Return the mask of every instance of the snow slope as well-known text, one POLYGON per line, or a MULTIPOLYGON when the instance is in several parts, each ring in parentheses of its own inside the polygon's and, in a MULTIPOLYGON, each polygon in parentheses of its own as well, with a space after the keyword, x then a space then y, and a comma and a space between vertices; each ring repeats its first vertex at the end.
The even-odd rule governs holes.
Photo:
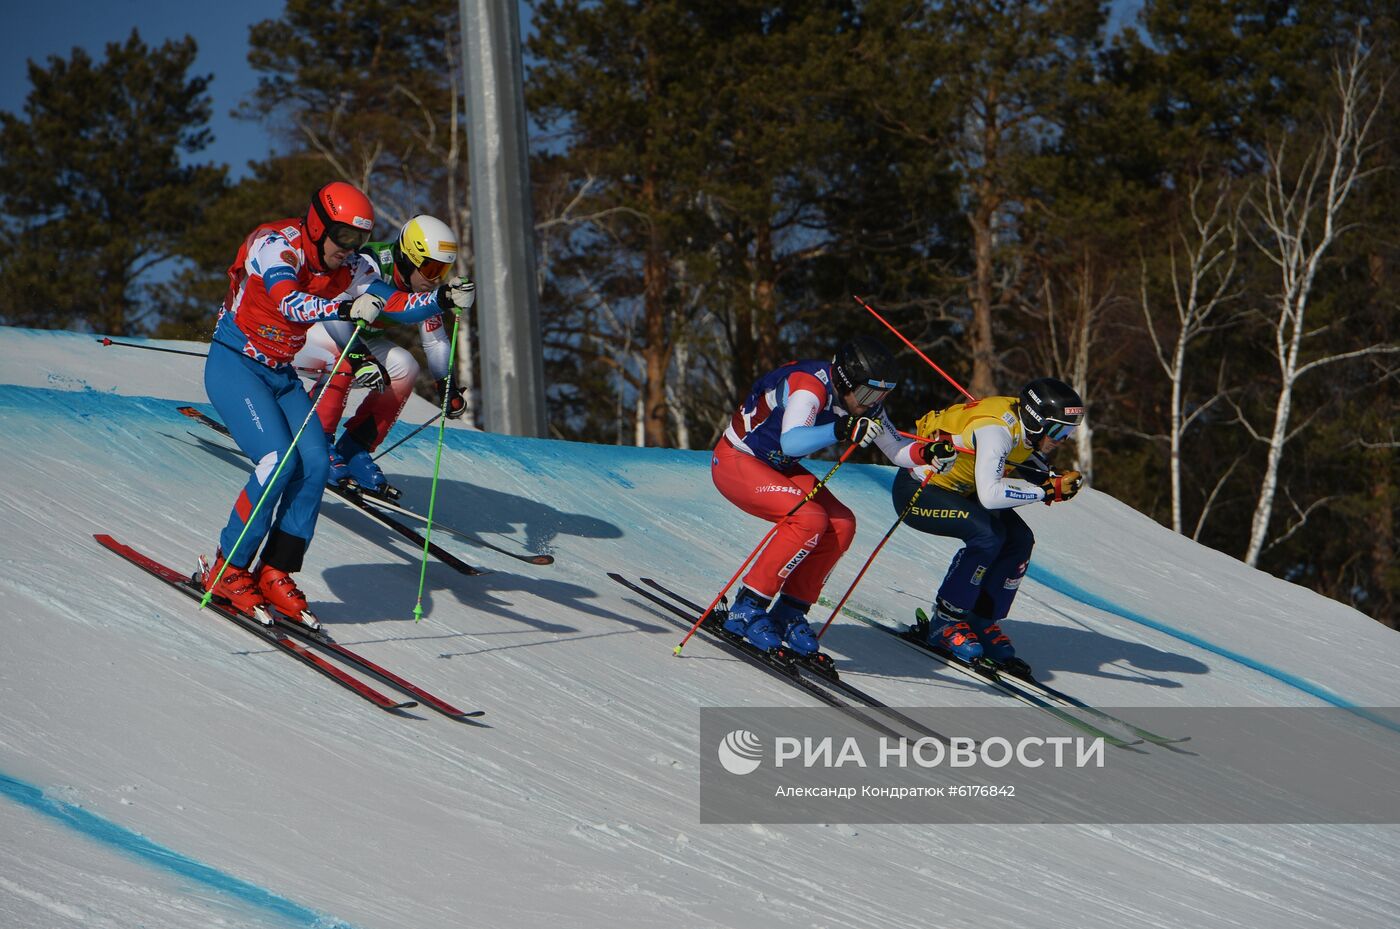
MULTIPOLYGON (((1393 927, 1400 828, 1347 826, 704 826, 697 815, 698 707, 808 705, 802 695, 696 642, 679 662, 668 654, 679 635, 657 612, 603 575, 653 573, 700 598, 714 592, 764 530, 713 491, 705 452, 589 446, 451 430, 444 456, 437 517, 499 544, 556 554, 554 567, 534 567, 439 536, 434 538, 494 572, 468 579, 430 562, 422 623, 412 622, 419 554, 355 511, 328 499, 301 584, 338 639, 459 704, 486 709, 489 728, 384 714, 150 580, 91 541, 102 530, 182 570, 211 547, 245 471, 242 459, 173 411, 174 401, 205 403, 199 360, 99 345, 88 335, 0 329, 0 525, 0 835, 0 927, 352 926, 357 927, 963 927, 1393 927)), ((1109 497, 1089 490, 1070 506, 1022 510, 1038 535, 1037 556, 1007 630, 1048 680, 1103 706, 1400 706, 1400 637, 1357 612, 1176 536, 1109 497)), ((997 697, 938 673, 899 644, 846 620, 825 639, 855 681, 898 706, 994 706, 997 697)), ((935 587, 955 545, 902 529, 880 555, 851 604, 902 621, 935 587)), ((827 586, 838 597, 891 520, 888 468, 846 465, 832 485, 862 521, 854 549, 827 586)), ((431 429, 384 461, 410 500, 425 501, 433 466, 431 429)), ((432 409, 416 399, 403 419, 420 423, 432 409)))

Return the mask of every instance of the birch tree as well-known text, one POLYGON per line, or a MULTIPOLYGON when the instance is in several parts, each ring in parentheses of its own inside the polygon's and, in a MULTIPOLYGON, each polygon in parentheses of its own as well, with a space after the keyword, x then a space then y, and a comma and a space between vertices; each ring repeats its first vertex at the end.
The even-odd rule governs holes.
MULTIPOLYGON (((1062 378, 1089 402, 1089 381, 1096 345, 1103 333, 1102 321, 1106 313, 1121 300, 1116 291, 1112 272, 1105 268, 1099 256, 1082 247, 1075 259, 1047 273, 1041 289, 1040 306, 1031 311, 1033 316, 1043 316, 1047 337, 1043 341, 1045 358, 1034 369, 1062 378)), ((1075 432, 1075 469, 1082 473, 1086 482, 1093 483, 1093 417, 1088 415, 1075 432)))
MULTIPOLYGON (((1305 360, 1303 349, 1308 336, 1307 315, 1316 276, 1330 248, 1352 228, 1344 219, 1344 207, 1363 179, 1377 170, 1368 158, 1376 144, 1371 134, 1387 88, 1372 81, 1369 50, 1359 32, 1349 48, 1336 59, 1330 74, 1332 99, 1318 141, 1295 165, 1286 138, 1267 150, 1267 169, 1255 207, 1265 232, 1255 240, 1263 255, 1278 269, 1281 284, 1269 321, 1279 379, 1272 426, 1267 433, 1257 430, 1241 415, 1241 423, 1267 447, 1265 469, 1251 523, 1244 562, 1255 567, 1266 544, 1279 483, 1280 466, 1287 443, 1299 430, 1290 430, 1293 396, 1298 380, 1314 370, 1349 359, 1398 350, 1396 345, 1375 344, 1305 360)), ((1300 512, 1290 534, 1305 522, 1309 511, 1300 512)))
POLYGON ((1227 180, 1208 192, 1206 180, 1198 175, 1189 186, 1186 201, 1188 215, 1177 230, 1168 255, 1168 283, 1176 324, 1175 337, 1168 342, 1159 336, 1149 291, 1149 273, 1146 259, 1142 261, 1140 302, 1155 355, 1170 384, 1169 427, 1170 463, 1171 525, 1174 532, 1183 532, 1181 461, 1184 433, 1224 395, 1220 392, 1186 412, 1187 349, 1192 341, 1225 324, 1213 322, 1212 317, 1231 300, 1239 254, 1239 213, 1231 203, 1231 186, 1227 180))

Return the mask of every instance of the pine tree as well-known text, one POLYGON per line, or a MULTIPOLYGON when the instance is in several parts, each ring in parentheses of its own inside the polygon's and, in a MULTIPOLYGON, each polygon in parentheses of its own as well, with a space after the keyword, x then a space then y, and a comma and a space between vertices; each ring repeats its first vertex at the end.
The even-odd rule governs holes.
POLYGON ((0 255, 0 284, 10 297, 0 312, 0 319, 9 324, 65 328, 83 327, 117 336, 146 331, 161 319, 161 308, 144 297, 143 291, 182 249, 184 239, 201 223, 207 206, 225 190, 225 167, 188 161, 210 143, 208 77, 188 75, 197 50, 191 37, 149 48, 134 29, 125 43, 110 43, 101 62, 76 47, 69 58, 50 57, 45 65, 29 62, 30 91, 21 116, 0 112, 0 255))

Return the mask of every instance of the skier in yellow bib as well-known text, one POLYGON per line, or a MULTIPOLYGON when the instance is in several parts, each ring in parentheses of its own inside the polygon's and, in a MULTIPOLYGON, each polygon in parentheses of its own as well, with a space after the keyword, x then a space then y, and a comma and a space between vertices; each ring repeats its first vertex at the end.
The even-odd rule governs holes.
POLYGON ((998 624, 1006 617, 1027 568, 1034 542, 1033 533, 1013 508, 1036 502, 1052 503, 1071 499, 1078 491, 1083 478, 1077 470, 1056 474, 1048 467, 1048 458, 1084 419, 1083 401, 1069 385, 1052 378, 1041 378, 1026 384, 1017 397, 997 396, 931 411, 916 423, 920 437, 950 437, 954 445, 972 453, 960 452, 951 467, 924 466, 900 471, 892 490, 894 509, 903 513, 931 467, 934 471, 905 521, 919 531, 962 539, 964 546, 954 557, 933 601, 933 614, 924 633, 930 644, 967 662, 986 661, 1011 674, 1029 675, 1030 671, 998 624))

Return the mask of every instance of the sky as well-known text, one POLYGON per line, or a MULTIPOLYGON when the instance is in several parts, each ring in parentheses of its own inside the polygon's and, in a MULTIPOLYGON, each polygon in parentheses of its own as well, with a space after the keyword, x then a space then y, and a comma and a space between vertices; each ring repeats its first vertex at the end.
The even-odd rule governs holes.
POLYGON ((284 0, 241 0, 237 3, 182 2, 178 0, 85 0, 27 5, 23 15, 8 16, 4 31, 0 29, 0 109, 20 115, 30 88, 27 62, 32 59, 43 65, 50 56, 69 58, 74 47, 84 48, 96 61, 104 58, 107 43, 125 41, 135 27, 148 46, 157 46, 168 40, 193 35, 200 49, 191 75, 212 74, 213 143, 201 153, 201 159, 230 164, 232 177, 244 176, 246 161, 266 158, 274 143, 262 125, 232 118, 231 111, 256 87, 256 76, 246 62, 248 28, 256 22, 280 16, 284 0))
MULTIPOLYGON (((241 0, 237 3, 181 2, 177 0, 80 0, 76 2, 41 3, 28 6, 23 16, 10 17, 0 32, 0 110, 20 114, 29 89, 27 61, 32 59, 44 64, 49 56, 69 57, 74 46, 84 48, 98 61, 104 57, 106 43, 124 41, 135 27, 149 46, 192 34, 198 43, 199 53, 192 74, 212 74, 213 141, 200 158, 228 164, 235 179, 246 175, 246 161, 264 159, 273 148, 273 140, 262 125, 235 119, 229 114, 256 88, 256 77, 246 62, 248 29, 254 23, 281 15, 284 0, 241 0)), ((1115 0, 1114 26, 1141 5, 1141 0, 1115 0)), ((529 3, 521 2, 522 29, 528 31, 529 3)))

